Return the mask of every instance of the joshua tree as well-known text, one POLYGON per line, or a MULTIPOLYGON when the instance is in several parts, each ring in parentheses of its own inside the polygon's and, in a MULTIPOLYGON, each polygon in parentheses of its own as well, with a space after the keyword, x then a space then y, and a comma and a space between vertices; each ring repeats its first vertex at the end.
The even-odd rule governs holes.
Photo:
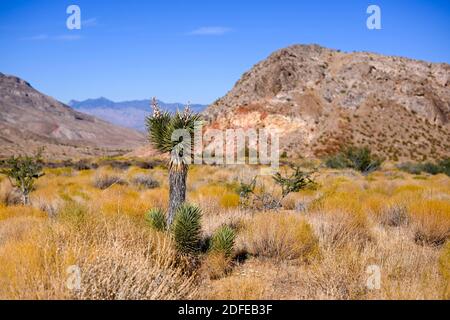
POLYGON ((22 204, 27 205, 30 203, 29 196, 34 187, 35 181, 37 179, 43 175, 42 170, 42 160, 41 156, 42 150, 41 150, 34 156, 20 156, 16 157, 14 156, 4 161, 5 168, 0 169, 0 173, 6 175, 10 181, 13 187, 19 189, 22 195, 22 204))
POLYGON ((186 181, 188 168, 191 158, 193 135, 196 125, 200 119, 199 114, 193 113, 188 104, 182 113, 178 111, 173 114, 161 111, 158 105, 156 98, 152 99, 153 114, 146 119, 146 123, 150 141, 155 148, 163 153, 170 153, 169 168, 169 207, 167 221, 167 226, 170 226, 173 222, 176 210, 185 202, 186 188, 186 181))

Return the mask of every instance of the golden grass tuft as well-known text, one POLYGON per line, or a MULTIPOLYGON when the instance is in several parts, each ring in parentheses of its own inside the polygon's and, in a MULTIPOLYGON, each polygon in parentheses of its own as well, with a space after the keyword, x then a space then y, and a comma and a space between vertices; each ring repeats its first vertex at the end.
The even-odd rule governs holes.
POLYGON ((309 224, 303 218, 293 214, 283 213, 266 213, 255 215, 252 220, 248 222, 244 229, 240 238, 240 242, 243 249, 255 256, 260 257, 273 258, 281 260, 295 260, 308 261, 320 255, 318 243, 318 240, 309 224))
POLYGON ((220 199, 220 203, 221 207, 226 209, 231 208, 235 208, 239 206, 240 196, 234 193, 226 193, 228 194, 224 194, 220 199))
POLYGON ((415 240, 420 243, 428 244, 437 246, 442 245, 450 238, 450 202, 443 200, 419 200, 409 204, 409 210, 415 232, 415 240))
POLYGON ((232 263, 231 258, 222 253, 218 252, 210 252, 206 257, 202 265, 200 273, 205 274, 208 278, 213 280, 222 278, 231 272, 232 267, 232 263))

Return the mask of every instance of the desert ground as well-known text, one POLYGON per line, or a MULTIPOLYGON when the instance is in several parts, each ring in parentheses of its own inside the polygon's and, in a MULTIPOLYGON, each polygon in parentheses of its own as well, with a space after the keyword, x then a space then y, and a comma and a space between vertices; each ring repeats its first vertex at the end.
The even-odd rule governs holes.
MULTIPOLYGON (((351 170, 326 169, 321 162, 304 162, 300 165, 307 170, 313 167, 320 168, 313 174, 316 184, 299 192, 292 193, 283 199, 281 208, 270 209, 265 199, 279 197, 280 191, 270 176, 258 176, 253 199, 244 201, 236 190, 243 181, 249 181, 261 171, 255 166, 224 167, 218 166, 190 166, 187 183, 187 201, 200 207, 202 211, 202 241, 207 241, 220 226, 227 225, 237 233, 232 252, 226 255, 202 249, 194 255, 179 254, 171 234, 153 229, 145 215, 152 208, 166 208, 168 201, 167 167, 159 161, 149 170, 136 165, 104 165, 94 169, 69 167, 47 168, 31 194, 31 206, 21 206, 6 176, 0 178, 0 299, 450 299, 450 178, 446 175, 412 174, 401 171, 392 165, 384 164, 381 169, 367 175, 351 170), (73 285, 74 266, 81 277, 79 285, 73 285)), ((280 170, 288 171, 287 165, 280 170)))

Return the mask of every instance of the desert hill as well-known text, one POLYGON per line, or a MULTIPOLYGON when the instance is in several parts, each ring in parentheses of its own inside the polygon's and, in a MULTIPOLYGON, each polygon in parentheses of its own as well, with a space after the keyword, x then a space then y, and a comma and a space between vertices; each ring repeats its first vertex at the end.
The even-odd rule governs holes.
POLYGON ((382 156, 395 160, 406 159, 421 160, 427 158, 439 158, 450 155, 450 65, 444 63, 440 64, 363 52, 347 53, 314 45, 295 45, 276 52, 244 74, 231 91, 208 107, 204 113, 211 126, 217 128, 270 128, 278 131, 281 136, 280 143, 289 156, 320 156, 334 152, 342 145, 367 145, 382 156))
POLYGON ((0 157, 34 152, 40 147, 45 147, 45 154, 55 159, 64 158, 83 157, 123 153, 145 144, 145 136, 133 130, 116 126, 91 116, 78 112, 58 101, 37 91, 27 82, 17 77, 0 74, 0 157))

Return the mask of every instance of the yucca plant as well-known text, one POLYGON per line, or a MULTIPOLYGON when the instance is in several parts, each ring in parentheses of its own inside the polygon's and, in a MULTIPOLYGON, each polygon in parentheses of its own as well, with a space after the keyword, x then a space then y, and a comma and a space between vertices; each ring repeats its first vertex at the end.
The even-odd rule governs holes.
POLYGON ((233 250, 234 245, 236 236, 234 229, 227 225, 223 225, 217 229, 211 239, 211 243, 210 247, 212 252, 222 253, 226 256, 230 256, 233 250))
POLYGON ((175 242, 177 248, 180 252, 190 254, 198 252, 200 247, 201 235, 201 221, 202 213, 200 208, 196 206, 188 204, 183 204, 177 209, 174 221, 171 227, 171 231, 173 235, 175 242))
POLYGON ((163 153, 170 153, 169 168, 169 206, 167 220, 167 225, 170 226, 173 222, 176 210, 185 202, 186 192, 186 182, 188 167, 191 159, 193 135, 197 124, 199 124, 200 118, 199 114, 193 113, 188 104, 182 113, 178 111, 173 114, 161 110, 158 105, 156 98, 153 98, 152 104, 153 108, 153 114, 146 119, 146 124, 149 136, 149 140, 156 149, 163 153))
POLYGON ((153 208, 148 211, 146 215, 146 219, 152 228, 159 231, 164 231, 166 228, 166 219, 165 214, 163 210, 159 208, 153 208))

